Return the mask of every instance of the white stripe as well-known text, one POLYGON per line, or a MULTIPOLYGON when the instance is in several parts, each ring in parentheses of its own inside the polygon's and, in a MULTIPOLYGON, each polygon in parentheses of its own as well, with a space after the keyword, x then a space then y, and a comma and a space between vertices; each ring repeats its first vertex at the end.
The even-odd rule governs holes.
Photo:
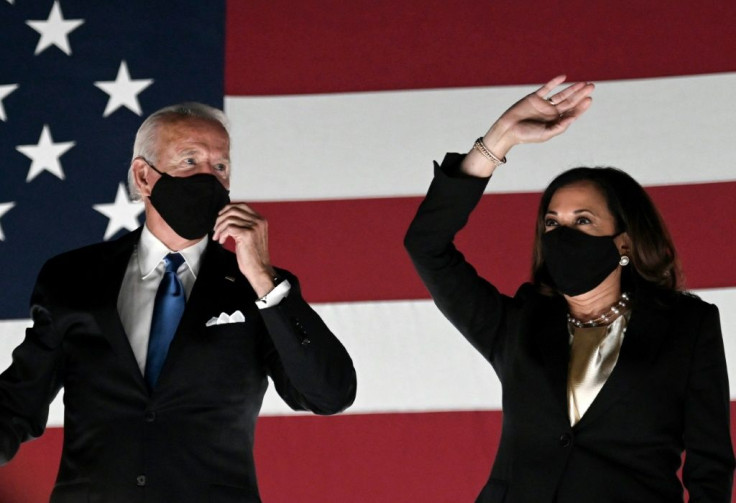
MULTIPOLYGON (((498 381, 489 365, 456 331, 442 316, 431 301, 405 301, 319 304, 314 307, 344 344, 353 358, 358 375, 358 394, 355 404, 348 410, 352 413, 409 412, 463 410, 492 410, 501 408, 501 391, 498 381)), ((730 369, 731 397, 736 400, 736 288, 696 291, 702 298, 719 306, 728 364, 730 369)), ((12 348, 22 340, 24 328, 30 323, 26 320, 0 322, 0 369, 10 365, 12 348)), ((283 404, 271 385, 265 399, 262 415, 294 414, 283 404)), ((52 406, 49 424, 54 427, 62 424, 63 408, 60 395, 52 406)))
MULTIPOLYGON (((477 137, 483 134, 502 111, 537 86, 502 87, 273 97, 227 97, 224 107, 232 122, 232 199, 245 201, 298 200, 415 195, 424 194, 432 175, 431 160, 440 160, 446 151, 466 152, 477 137)), ((736 141, 730 124, 734 110, 732 89, 736 86, 736 72, 715 75, 604 82, 597 84, 592 108, 563 135, 544 145, 525 145, 510 152, 508 164, 497 172, 489 190, 500 192, 541 191, 555 174, 567 168, 579 165, 612 165, 626 170, 644 185, 696 183, 736 179, 732 161, 736 156, 736 141)))
MULTIPOLYGON (((314 307, 344 344, 353 358, 358 376, 358 394, 355 404, 348 411, 354 413, 442 411, 455 410, 495 410, 501 408, 501 387, 491 367, 444 318, 431 301, 405 301, 321 304, 314 307)), ((733 370, 729 375, 732 400, 736 398, 736 288, 694 291, 704 299, 719 306, 728 366, 733 370)), ((290 411, 270 387, 264 403, 263 414, 289 414, 290 411)))
MULTIPOLYGON (((358 379, 358 391, 356 401, 349 411, 355 413, 501 409, 501 388, 492 368, 463 338, 443 316, 430 300, 407 301, 392 301, 324 304, 314 306, 318 313, 343 343, 353 359, 358 379)), ((270 386, 264 402, 263 414, 290 414, 289 410, 270 386)))

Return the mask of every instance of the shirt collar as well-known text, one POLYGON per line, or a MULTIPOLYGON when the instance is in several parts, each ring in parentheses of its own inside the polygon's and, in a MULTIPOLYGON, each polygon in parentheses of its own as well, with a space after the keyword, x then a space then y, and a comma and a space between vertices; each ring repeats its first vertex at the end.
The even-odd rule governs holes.
MULTIPOLYGON (((137 250, 139 268, 143 279, 152 274, 166 255, 174 252, 166 247, 149 229, 146 224, 144 225, 141 234, 137 250)), ((206 236, 193 245, 184 249, 178 251, 183 257, 190 271, 196 279, 201 263, 201 259, 210 237, 206 236)))

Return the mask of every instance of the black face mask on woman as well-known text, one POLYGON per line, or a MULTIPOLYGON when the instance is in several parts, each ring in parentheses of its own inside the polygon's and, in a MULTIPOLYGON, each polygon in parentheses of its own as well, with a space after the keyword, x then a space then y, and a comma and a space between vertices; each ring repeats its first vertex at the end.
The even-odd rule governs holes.
POLYGON ((222 208, 230 202, 229 192, 214 175, 203 173, 185 177, 174 177, 159 171, 152 165, 148 163, 161 177, 154 186, 149 199, 154 207, 170 227, 180 236, 188 240, 198 239, 204 236, 213 229, 219 212, 222 208))
POLYGON ((544 233, 541 238, 542 251, 544 263, 555 286, 560 292, 570 296, 574 296, 590 291, 602 282, 619 264, 620 254, 613 240, 616 236, 593 236, 566 226, 562 226, 557 229, 544 233))

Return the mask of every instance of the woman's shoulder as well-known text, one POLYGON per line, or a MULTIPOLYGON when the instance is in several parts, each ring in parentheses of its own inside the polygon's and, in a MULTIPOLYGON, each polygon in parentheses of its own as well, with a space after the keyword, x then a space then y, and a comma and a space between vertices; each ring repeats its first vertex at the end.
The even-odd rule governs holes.
POLYGON ((698 295, 690 291, 677 291, 675 294, 676 299, 681 303, 685 305, 702 306, 708 306, 713 305, 705 301, 698 295))
POLYGON ((670 316, 677 318, 688 317, 694 316, 698 317, 710 311, 717 310, 716 306, 703 300, 697 295, 689 291, 678 291, 649 288, 644 288, 639 290, 635 293, 634 304, 644 308, 657 310, 668 311, 670 316))
POLYGON ((677 303, 675 307, 679 312, 697 314, 701 316, 713 312, 718 313, 718 309, 717 306, 702 299, 697 295, 689 291, 679 291, 676 295, 677 303))

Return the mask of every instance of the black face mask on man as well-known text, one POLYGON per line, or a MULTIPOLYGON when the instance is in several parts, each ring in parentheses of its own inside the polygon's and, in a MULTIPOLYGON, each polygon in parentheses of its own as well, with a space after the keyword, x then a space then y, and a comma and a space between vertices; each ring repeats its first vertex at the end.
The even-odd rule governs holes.
POLYGON ((148 163, 161 177, 154 186, 149 198, 153 206, 169 226, 180 236, 186 239, 192 240, 201 238, 213 229, 219 212, 222 208, 230 202, 229 192, 214 175, 202 173, 184 177, 173 177, 156 169, 152 164, 148 163))
POLYGON ((619 264, 620 254, 613 240, 617 236, 593 236, 566 226, 544 233, 541 238, 542 251, 544 263, 555 286, 560 292, 570 296, 575 296, 590 291, 602 282, 619 264))

